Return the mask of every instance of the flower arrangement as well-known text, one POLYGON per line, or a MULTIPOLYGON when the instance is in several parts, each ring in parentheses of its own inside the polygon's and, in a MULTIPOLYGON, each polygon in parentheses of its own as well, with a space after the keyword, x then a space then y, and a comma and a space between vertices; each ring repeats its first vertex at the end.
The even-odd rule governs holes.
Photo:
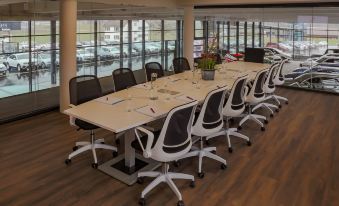
POLYGON ((199 68, 203 70, 215 70, 215 67, 216 63, 214 59, 212 58, 203 58, 199 61, 198 65, 198 69, 199 68))

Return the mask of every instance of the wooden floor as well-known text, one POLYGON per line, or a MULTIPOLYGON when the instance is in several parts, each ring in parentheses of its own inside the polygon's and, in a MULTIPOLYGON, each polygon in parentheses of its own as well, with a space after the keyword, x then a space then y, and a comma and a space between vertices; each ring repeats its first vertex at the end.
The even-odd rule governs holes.
MULTIPOLYGON (((203 166, 206 175, 204 179, 197 179, 195 188, 189 188, 189 182, 181 180, 175 181, 183 195, 186 205, 195 206, 206 205, 253 206, 321 206, 339 205, 339 96, 284 89, 280 89, 278 93, 289 98, 290 105, 284 105, 280 112, 270 121, 265 132, 261 132, 258 126, 253 123, 247 123, 244 127, 243 132, 252 138, 253 145, 249 147, 242 141, 234 140, 234 154, 229 154, 226 149, 226 141, 222 137, 212 140, 212 144, 218 147, 217 153, 228 160, 229 168, 224 171, 220 169, 220 164, 205 158, 203 166)), ((125 206, 136 205, 142 190, 152 179, 147 179, 143 185, 135 185, 129 187, 91 167, 92 158, 90 152, 75 158, 70 166, 64 165, 64 160, 77 140, 88 138, 87 134, 83 131, 77 132, 69 126, 67 117, 55 111, 8 124, 0 125, 0 205, 118 205, 125 206)), ((176 205, 177 198, 166 185, 162 184, 150 193, 147 197, 147 205, 161 206, 168 205, 176 205)), ((172 170, 196 175, 197 159, 183 160, 181 168, 172 168, 172 170)), ((113 143, 115 138, 108 131, 100 130, 97 134, 101 137, 105 137, 108 142, 113 143)), ((101 163, 111 159, 111 152, 99 151, 98 156, 101 163)))

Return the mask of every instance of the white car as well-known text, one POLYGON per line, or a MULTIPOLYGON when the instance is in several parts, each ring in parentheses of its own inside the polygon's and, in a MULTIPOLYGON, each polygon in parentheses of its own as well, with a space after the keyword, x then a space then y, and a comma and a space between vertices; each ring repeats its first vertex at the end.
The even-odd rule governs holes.
POLYGON ((281 57, 282 59, 286 59, 291 60, 292 58, 292 56, 276 48, 272 48, 266 47, 264 49, 266 50, 264 51, 269 50, 274 54, 272 55, 275 55, 281 57))
POLYGON ((6 76, 8 69, 6 60, 5 56, 0 56, 0 76, 6 76))
POLYGON ((24 70, 27 71, 29 70, 29 53, 16 53, 18 54, 13 54, 7 57, 7 64, 9 68, 9 69, 16 68, 17 71, 20 72, 24 70))
POLYGON ((106 47, 102 47, 102 50, 110 53, 113 57, 114 58, 119 58, 120 56, 120 49, 114 46, 104 46, 106 47))
POLYGON ((50 53, 33 53, 32 56, 32 60, 35 64, 36 65, 40 68, 42 69, 46 69, 46 68, 51 66, 51 57, 50 53))
POLYGON ((79 62, 89 62, 93 60, 94 58, 94 54, 87 49, 88 50, 84 49, 78 49, 77 52, 77 58, 79 62))
POLYGON ((308 59, 304 62, 300 63, 300 67, 311 67, 320 64, 324 64, 329 65, 334 64, 338 64, 339 60, 339 54, 335 53, 331 54, 327 54, 322 56, 318 58, 310 58, 308 59))
POLYGON ((282 61, 282 57, 278 56, 280 55, 275 55, 270 49, 264 48, 265 54, 264 58, 265 62, 270 62, 274 63, 282 61))

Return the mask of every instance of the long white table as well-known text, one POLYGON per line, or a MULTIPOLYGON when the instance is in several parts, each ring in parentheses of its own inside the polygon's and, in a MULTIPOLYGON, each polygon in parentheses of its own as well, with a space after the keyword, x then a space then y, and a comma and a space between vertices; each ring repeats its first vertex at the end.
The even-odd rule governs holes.
POLYGON ((101 101, 95 100, 90 101, 64 111, 64 113, 116 133, 124 132, 124 136, 121 141, 124 147, 124 153, 113 159, 99 166, 100 170, 125 183, 131 185, 135 183, 137 178, 137 172, 151 170, 155 169, 159 164, 149 159, 145 159, 140 155, 135 153, 135 151, 131 146, 131 142, 135 139, 134 128, 151 122, 164 117, 173 108, 188 102, 187 96, 200 102, 204 100, 207 94, 214 89, 223 86, 230 88, 239 75, 249 74, 250 78, 254 78, 260 70, 268 68, 269 64, 264 64, 245 62, 233 62, 216 66, 220 69, 216 73, 214 81, 207 81, 201 80, 201 74, 196 72, 188 71, 182 73, 160 78, 154 82, 154 92, 158 98, 157 100, 150 100, 150 83, 141 84, 131 88, 107 95, 101 99, 101 101), (151 106, 155 113, 146 114, 147 112, 141 113, 142 108, 146 109, 151 106), (111 99, 120 99, 124 101, 114 104, 110 104, 111 99), (102 101, 108 98, 108 102, 102 101))

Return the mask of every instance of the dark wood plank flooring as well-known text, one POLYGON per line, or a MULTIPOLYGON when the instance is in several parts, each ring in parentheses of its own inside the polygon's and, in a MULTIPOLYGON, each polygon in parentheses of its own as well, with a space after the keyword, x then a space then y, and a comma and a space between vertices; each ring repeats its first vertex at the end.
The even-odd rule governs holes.
MULTIPOLYGON (((261 132, 258 126, 253 123, 246 123, 243 132, 251 137, 253 144, 250 148, 242 141, 233 139, 234 152, 230 155, 226 148, 226 142, 224 138, 220 137, 211 141, 212 145, 216 145, 218 154, 227 159, 229 166, 226 171, 220 170, 220 164, 205 158, 203 166, 206 175, 204 179, 197 179, 195 188, 190 188, 188 182, 180 180, 176 182, 183 195, 185 204, 191 206, 214 205, 245 206, 321 206, 339 205, 339 97, 334 95, 292 90, 280 88, 278 93, 289 98, 290 102, 288 106, 284 105, 280 112, 270 121, 265 132, 261 132)), ((75 158, 70 166, 64 165, 64 160, 76 141, 88 138, 87 133, 83 131, 78 132, 69 126, 67 117, 57 112, 50 112, 41 115, 0 126, 0 205, 120 205, 125 206, 136 205, 142 190, 152 179, 147 179, 143 185, 134 185, 129 187, 91 167, 92 157, 90 152, 75 158)), ((166 185, 161 184, 147 196, 147 205, 175 205, 177 201, 176 197, 166 185)), ((183 161, 181 168, 172 168, 172 170, 196 175, 197 159, 183 161)), ((109 143, 114 143, 114 135, 104 130, 98 130, 97 137, 105 137, 109 143)), ((111 153, 106 151, 98 151, 99 162, 105 162, 111 158, 111 153)))

